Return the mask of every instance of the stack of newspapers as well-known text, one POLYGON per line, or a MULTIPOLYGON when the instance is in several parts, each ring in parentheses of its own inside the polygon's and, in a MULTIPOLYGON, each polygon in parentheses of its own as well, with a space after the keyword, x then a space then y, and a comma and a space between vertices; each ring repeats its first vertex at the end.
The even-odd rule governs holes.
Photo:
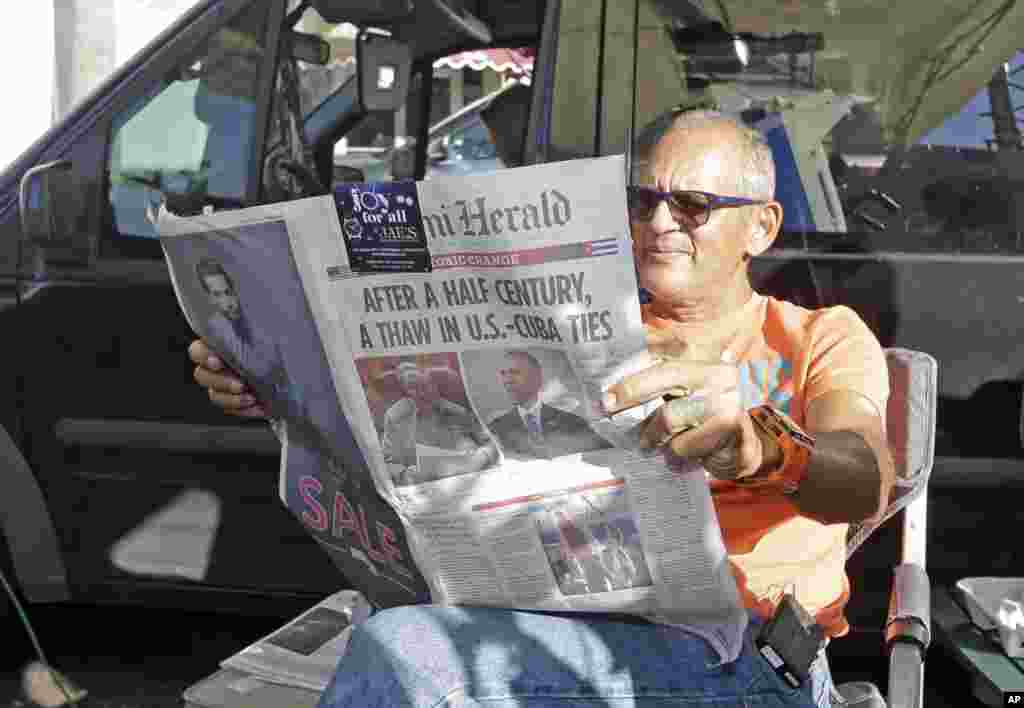
POLYGON ((189 688, 183 695, 188 705, 215 708, 241 706, 275 706, 287 708, 313 707, 328 684, 346 650, 353 627, 370 616, 371 608, 361 594, 352 590, 343 590, 333 594, 272 633, 262 638, 221 662, 222 670, 189 688))

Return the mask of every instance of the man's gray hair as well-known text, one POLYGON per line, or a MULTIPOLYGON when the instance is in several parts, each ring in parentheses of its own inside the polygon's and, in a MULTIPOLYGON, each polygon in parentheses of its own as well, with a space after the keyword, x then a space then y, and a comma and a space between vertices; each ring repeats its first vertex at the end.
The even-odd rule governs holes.
POLYGON ((775 166, 771 150, 761 132, 746 125, 735 117, 718 111, 701 109, 682 112, 674 110, 661 114, 642 129, 635 143, 635 154, 638 161, 637 168, 642 168, 657 144, 671 131, 692 129, 715 123, 732 128, 737 136, 737 147, 741 162, 736 171, 734 184, 735 196, 767 200, 774 199, 775 181, 775 166))
POLYGON ((202 286, 208 294, 210 291, 209 286, 206 280, 207 277, 222 276, 230 287, 233 293, 235 290, 235 285, 233 280, 220 262, 212 258, 203 258, 196 264, 195 269, 198 278, 202 286))

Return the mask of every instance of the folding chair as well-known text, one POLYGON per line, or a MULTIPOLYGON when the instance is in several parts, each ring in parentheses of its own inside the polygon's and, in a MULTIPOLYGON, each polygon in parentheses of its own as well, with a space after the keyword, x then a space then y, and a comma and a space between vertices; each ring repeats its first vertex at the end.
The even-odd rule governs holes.
POLYGON ((890 379, 890 396, 887 409, 887 434, 895 465, 897 479, 885 513, 878 521, 850 525, 847 544, 849 558, 879 526, 892 517, 898 515, 900 538, 898 563, 895 567, 885 634, 889 662, 887 702, 874 684, 859 681, 840 684, 838 689, 850 708, 922 708, 924 686, 924 659, 931 637, 929 580, 926 571, 926 538, 927 486, 934 459, 937 398, 937 362, 931 355, 910 349, 890 348, 885 350, 890 379))

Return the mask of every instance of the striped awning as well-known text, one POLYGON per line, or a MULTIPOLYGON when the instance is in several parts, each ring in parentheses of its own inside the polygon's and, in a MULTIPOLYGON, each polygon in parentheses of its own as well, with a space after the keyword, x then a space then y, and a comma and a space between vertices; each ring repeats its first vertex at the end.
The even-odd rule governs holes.
POLYGON ((434 68, 440 68, 447 67, 453 69, 469 68, 478 71, 489 69, 499 73, 509 72, 515 75, 527 75, 532 74, 535 52, 532 48, 521 48, 519 49, 497 49, 479 50, 462 52, 441 58, 434 62, 434 68))

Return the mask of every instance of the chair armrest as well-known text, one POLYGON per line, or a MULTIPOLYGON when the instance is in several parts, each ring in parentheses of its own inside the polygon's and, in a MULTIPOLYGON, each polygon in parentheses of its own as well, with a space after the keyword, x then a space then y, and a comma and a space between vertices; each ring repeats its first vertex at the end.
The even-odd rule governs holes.
POLYGON ((889 708, 922 708, 924 684, 924 657, 931 638, 930 603, 930 583, 924 568, 915 563, 903 563, 895 568, 889 613, 885 632, 889 655, 889 685, 887 699, 889 708))
POLYGON ((912 643, 897 641, 890 646, 889 679, 887 698, 887 708, 923 708, 924 684, 924 651, 912 643))
POLYGON ((917 646, 922 653, 929 647, 931 636, 930 603, 930 583, 924 568, 915 563, 903 563, 895 568, 889 611, 886 627, 886 641, 890 646, 895 643, 911 643, 917 646))

